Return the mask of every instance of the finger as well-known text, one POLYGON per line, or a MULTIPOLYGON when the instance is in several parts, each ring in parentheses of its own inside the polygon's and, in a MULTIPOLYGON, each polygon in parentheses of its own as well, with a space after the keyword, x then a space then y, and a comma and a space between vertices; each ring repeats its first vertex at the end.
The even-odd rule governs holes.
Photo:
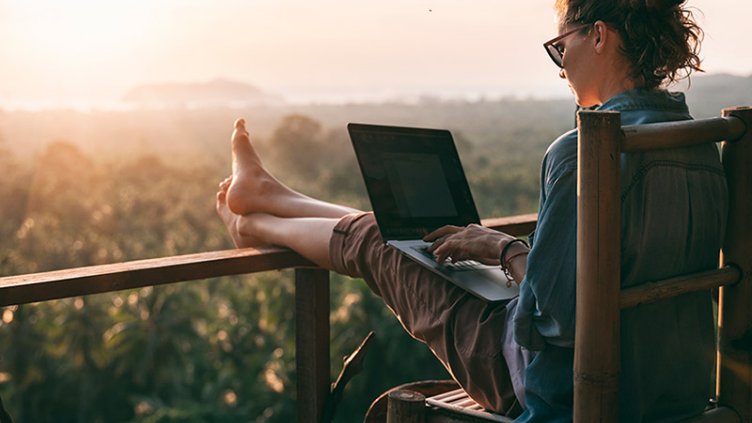
POLYGON ((435 258, 438 263, 442 263, 446 261, 449 256, 449 252, 444 249, 440 249, 438 250, 433 252, 435 258))
POLYGON ((433 241, 433 243, 428 247, 428 251, 432 252, 443 245, 445 245, 447 242, 455 240, 453 238, 455 234, 447 234, 440 237, 433 241))
POLYGON ((445 242, 440 245, 432 252, 436 258, 437 262, 442 263, 450 258, 454 261, 458 258, 454 257, 460 254, 456 249, 454 243, 450 242, 445 242))
POLYGON ((440 228, 424 236, 423 240, 428 242, 437 240, 442 237, 456 233, 462 230, 464 228, 452 225, 448 225, 440 228))
POLYGON ((435 241, 428 246, 427 251, 431 253, 435 253, 433 252, 442 245, 443 239, 440 239, 435 241))

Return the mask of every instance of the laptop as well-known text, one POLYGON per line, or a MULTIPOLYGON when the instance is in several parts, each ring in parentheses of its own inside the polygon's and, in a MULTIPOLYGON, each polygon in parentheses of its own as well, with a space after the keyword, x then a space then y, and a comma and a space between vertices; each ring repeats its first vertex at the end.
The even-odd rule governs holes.
POLYGON ((444 225, 466 226, 473 223, 481 224, 451 133, 446 130, 387 126, 349 123, 348 130, 383 241, 423 266, 478 297, 490 302, 507 300, 520 294, 516 283, 511 283, 498 266, 490 266, 474 261, 438 263, 427 249, 431 244, 422 240, 423 236, 444 225))

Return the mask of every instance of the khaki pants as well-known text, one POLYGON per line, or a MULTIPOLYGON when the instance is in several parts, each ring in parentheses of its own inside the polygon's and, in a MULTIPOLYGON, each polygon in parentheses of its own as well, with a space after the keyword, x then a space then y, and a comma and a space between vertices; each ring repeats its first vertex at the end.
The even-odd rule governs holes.
POLYGON ((509 411, 516 403, 515 392, 523 404, 524 370, 531 357, 529 353, 513 342, 511 331, 511 317, 517 302, 516 298, 508 302, 490 304, 470 294, 424 268, 383 243, 373 215, 369 213, 358 213, 343 217, 336 226, 330 244, 330 254, 335 271, 354 277, 363 278, 374 293, 380 296, 406 329, 410 335, 426 344, 454 378, 474 400, 487 409, 502 413, 509 411))

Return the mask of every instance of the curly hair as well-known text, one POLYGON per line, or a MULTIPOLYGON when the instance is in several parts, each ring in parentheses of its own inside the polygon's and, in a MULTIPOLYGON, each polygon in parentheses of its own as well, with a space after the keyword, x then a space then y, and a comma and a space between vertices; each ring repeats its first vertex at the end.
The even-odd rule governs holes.
POLYGON ((695 21, 692 12, 684 7, 686 0, 556 0, 555 6, 561 22, 568 24, 590 24, 600 20, 618 31, 622 40, 622 51, 631 66, 630 72, 633 79, 646 88, 654 88, 689 77, 693 71, 702 72, 699 52, 704 33, 695 21))

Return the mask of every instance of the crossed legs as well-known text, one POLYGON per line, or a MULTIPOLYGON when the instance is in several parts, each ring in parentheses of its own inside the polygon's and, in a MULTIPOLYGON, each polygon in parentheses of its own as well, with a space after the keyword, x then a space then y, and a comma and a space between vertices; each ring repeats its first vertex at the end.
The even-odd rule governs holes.
POLYGON ((255 247, 273 245, 291 248, 323 268, 333 269, 329 255, 329 243, 333 229, 339 219, 358 210, 326 202, 308 197, 289 188, 275 178, 267 171, 250 142, 244 119, 237 119, 231 140, 232 148, 232 175, 220 183, 217 195, 216 208, 237 247, 255 247))
POLYGON ((283 246, 292 249, 322 267, 364 279, 371 289, 381 297, 411 335, 425 343, 464 389, 483 406, 496 411, 509 411, 515 402, 512 384, 502 349, 510 314, 506 304, 487 304, 425 269, 383 244, 372 215, 350 208, 310 198, 287 187, 268 172, 253 148, 243 120, 239 119, 232 134, 233 174, 221 182, 215 206, 237 247, 283 246))

